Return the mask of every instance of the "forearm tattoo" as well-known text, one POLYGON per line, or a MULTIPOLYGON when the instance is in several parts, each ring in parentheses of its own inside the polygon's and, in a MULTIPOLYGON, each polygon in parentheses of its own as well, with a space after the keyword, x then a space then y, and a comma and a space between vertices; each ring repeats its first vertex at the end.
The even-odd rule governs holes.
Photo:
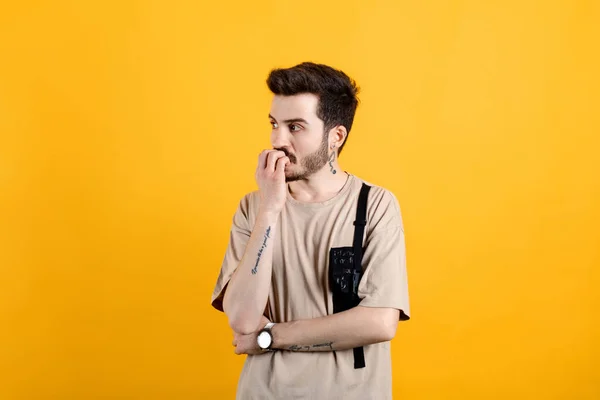
POLYGON ((255 266, 251 271, 253 275, 257 273, 258 266, 263 252, 264 250, 267 246, 267 240, 271 237, 269 236, 271 229, 270 225, 266 231, 264 238, 263 243, 258 253, 257 258, 255 265, 255 266))
POLYGON ((307 345, 300 346, 298 345, 293 345, 288 348, 289 351, 293 351, 297 352, 304 351, 310 351, 329 350, 333 351, 333 342, 326 342, 328 343, 315 344, 311 346, 307 345))

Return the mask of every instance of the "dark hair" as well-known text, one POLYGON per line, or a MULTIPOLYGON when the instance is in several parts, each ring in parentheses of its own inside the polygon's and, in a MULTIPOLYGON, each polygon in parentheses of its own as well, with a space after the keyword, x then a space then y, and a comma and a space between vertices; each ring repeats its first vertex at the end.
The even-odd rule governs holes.
MULTIPOLYGON (((315 94, 319 99, 316 115, 324 122, 325 133, 336 126, 341 125, 345 127, 348 135, 351 129, 359 100, 357 96, 360 90, 354 81, 343 72, 326 65, 309 62, 305 62, 293 67, 275 69, 271 71, 267 79, 267 84, 270 90, 276 95, 289 96, 306 93, 315 94)), ((346 142, 347 138, 338 149, 340 154, 346 142)))

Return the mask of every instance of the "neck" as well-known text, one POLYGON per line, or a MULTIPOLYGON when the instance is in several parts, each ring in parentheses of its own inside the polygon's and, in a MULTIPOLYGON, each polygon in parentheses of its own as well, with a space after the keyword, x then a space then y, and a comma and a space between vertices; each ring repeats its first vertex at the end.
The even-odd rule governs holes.
POLYGON ((328 162, 322 169, 304 180, 295 181, 288 184, 289 191, 292 197, 297 201, 310 203, 327 201, 335 196, 344 186, 349 176, 346 172, 342 171, 337 163, 332 163, 332 167, 336 172, 334 175, 331 167, 328 162))

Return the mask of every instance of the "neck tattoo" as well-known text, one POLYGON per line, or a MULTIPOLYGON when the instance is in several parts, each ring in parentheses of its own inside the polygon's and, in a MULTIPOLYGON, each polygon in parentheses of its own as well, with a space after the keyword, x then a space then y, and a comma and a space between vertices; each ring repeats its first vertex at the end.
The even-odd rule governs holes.
POLYGON ((330 172, 331 170, 332 174, 336 174, 337 171, 334 169, 333 164, 333 163, 335 159, 335 152, 332 152, 329 158, 330 172))

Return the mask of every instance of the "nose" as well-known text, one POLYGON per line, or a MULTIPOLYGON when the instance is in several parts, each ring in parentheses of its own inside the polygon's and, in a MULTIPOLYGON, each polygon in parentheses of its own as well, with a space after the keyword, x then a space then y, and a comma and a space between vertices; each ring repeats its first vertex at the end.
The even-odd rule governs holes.
POLYGON ((277 128, 279 129, 274 129, 271 134, 271 143, 274 149, 275 148, 286 148, 286 149, 290 147, 290 144, 287 132, 283 129, 281 128, 277 128))

